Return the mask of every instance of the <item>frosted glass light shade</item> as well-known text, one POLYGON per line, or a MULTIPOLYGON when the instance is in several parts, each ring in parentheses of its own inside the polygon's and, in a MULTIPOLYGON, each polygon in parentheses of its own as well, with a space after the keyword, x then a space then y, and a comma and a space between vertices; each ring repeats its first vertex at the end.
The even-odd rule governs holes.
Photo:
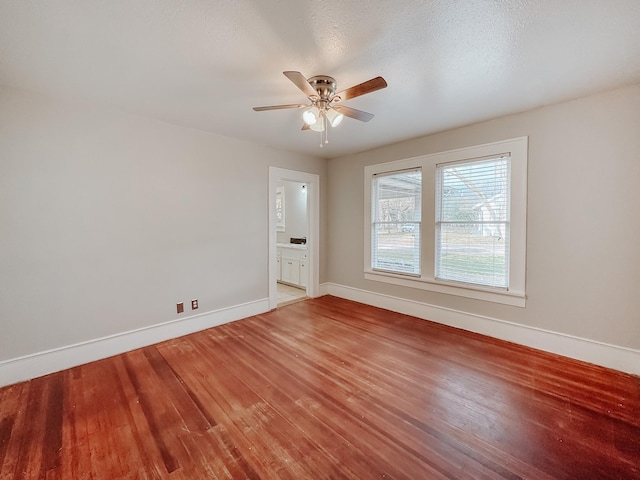
POLYGON ((316 122, 316 123, 310 126, 311 130, 322 132, 325 130, 324 121, 324 119, 321 115, 316 122))
POLYGON ((311 126, 312 126, 317 123, 317 122, 319 115, 319 111, 317 107, 313 106, 303 112, 303 118, 304 122, 311 126))
POLYGON ((336 127, 340 124, 344 117, 344 115, 338 112, 332 108, 331 108, 326 111, 326 116, 332 127, 336 127))

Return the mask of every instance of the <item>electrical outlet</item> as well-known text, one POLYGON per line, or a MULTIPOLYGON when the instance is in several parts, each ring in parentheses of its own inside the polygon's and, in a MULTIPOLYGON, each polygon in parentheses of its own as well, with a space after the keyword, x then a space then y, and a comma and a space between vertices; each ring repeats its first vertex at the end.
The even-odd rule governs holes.
POLYGON ((177 304, 177 313, 179 314, 184 312, 184 303, 182 302, 178 303, 177 304))
POLYGON ((191 302, 191 306, 192 310, 198 309, 198 300, 196 299, 192 299, 191 302))

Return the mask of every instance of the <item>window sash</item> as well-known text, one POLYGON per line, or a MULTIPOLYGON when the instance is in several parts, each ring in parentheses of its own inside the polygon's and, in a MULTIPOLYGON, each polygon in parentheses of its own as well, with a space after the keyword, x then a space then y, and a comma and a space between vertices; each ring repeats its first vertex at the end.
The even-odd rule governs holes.
POLYGON ((509 289, 510 241, 510 158, 507 154, 496 157, 470 160, 436 165, 435 280, 450 281, 502 289, 509 289))
POLYGON ((421 168, 381 173, 373 176, 372 183, 371 210, 372 214, 371 231, 371 264, 372 270, 413 276, 420 276, 421 270, 421 250, 420 239, 421 233, 422 181, 421 168))

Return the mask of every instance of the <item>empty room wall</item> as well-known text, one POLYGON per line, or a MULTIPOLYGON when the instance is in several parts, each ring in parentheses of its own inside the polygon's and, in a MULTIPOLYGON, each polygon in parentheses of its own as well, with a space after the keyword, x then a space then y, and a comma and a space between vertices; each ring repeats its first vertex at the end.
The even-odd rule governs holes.
MULTIPOLYGON (((507 338, 528 343, 526 336, 546 332, 561 333, 560 341, 576 338, 627 349, 637 360, 640 349, 640 247, 640 216, 637 211, 640 201, 640 85, 625 88, 412 140, 329 161, 329 285, 337 292, 347 292, 355 298, 364 298, 371 293, 378 295, 381 304, 391 304, 399 298, 419 312, 421 308, 442 317, 459 313, 466 315, 470 329, 488 333, 512 325, 528 327, 507 338), (370 281, 363 279, 364 166, 508 139, 522 136, 529 137, 526 301, 526 309, 370 281)), ((567 354, 567 350, 548 348, 567 354)))
MULTIPOLYGON (((327 161, 277 150, 111 110, 57 100, 14 89, 1 88, 0 97, 0 362, 178 320, 196 313, 215 312, 268 299, 268 169, 270 165, 318 174, 325 180, 327 161), (177 315, 175 303, 185 301, 185 314, 177 315), (197 297, 200 309, 192 313, 189 300, 197 297)), ((321 259, 320 280, 324 281, 325 269, 321 259)), ((321 222, 326 221, 325 209, 321 205, 321 222)))

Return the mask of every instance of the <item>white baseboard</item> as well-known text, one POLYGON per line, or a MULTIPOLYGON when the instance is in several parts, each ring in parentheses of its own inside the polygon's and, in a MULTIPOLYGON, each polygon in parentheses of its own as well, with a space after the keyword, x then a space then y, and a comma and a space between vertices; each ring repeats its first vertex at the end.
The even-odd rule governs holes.
POLYGON ((220 325, 269 311, 269 298, 203 313, 101 338, 7 360, 0 362, 0 386, 5 386, 101 359, 220 325))
POLYGON ((424 319, 545 351, 640 376, 640 351, 556 332, 527 326, 493 318, 386 295, 336 284, 327 283, 322 285, 322 291, 328 294, 424 319))
POLYGON ((319 285, 318 297, 319 297, 330 294, 329 293, 329 286, 334 284, 324 283, 319 285))
MULTIPOLYGON (((492 318, 331 283, 320 284, 319 296, 328 294, 478 333, 640 376, 640 351, 492 318)), ((115 355, 269 311, 269 299, 262 299, 243 304, 200 314, 102 338, 58 348, 0 362, 0 386, 5 386, 115 355)))

